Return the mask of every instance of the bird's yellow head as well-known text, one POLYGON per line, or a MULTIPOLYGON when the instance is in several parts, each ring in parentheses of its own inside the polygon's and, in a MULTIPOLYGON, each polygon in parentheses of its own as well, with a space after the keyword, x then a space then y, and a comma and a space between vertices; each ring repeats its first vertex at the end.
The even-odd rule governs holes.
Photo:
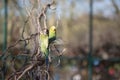
POLYGON ((55 32, 56 31, 56 27, 55 26, 51 26, 50 29, 50 31, 55 32))
POLYGON ((55 26, 51 26, 49 29, 49 43, 50 43, 56 40, 56 27, 55 26))

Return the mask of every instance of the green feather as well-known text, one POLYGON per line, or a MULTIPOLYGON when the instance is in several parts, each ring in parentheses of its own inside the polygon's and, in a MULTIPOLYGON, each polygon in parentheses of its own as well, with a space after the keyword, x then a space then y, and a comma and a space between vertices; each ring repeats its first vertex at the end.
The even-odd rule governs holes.
POLYGON ((41 52, 45 54, 45 56, 48 56, 48 35, 42 34, 40 36, 40 40, 41 44, 40 42, 41 52))

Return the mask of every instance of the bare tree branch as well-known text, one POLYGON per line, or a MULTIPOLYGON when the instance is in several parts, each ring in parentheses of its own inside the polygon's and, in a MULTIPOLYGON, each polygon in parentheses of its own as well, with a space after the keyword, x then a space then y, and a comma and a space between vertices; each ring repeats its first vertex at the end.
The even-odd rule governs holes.
POLYGON ((18 80, 28 71, 33 68, 34 65, 29 65, 31 66, 27 67, 17 79, 18 80))
POLYGON ((119 10, 120 11, 118 6, 115 1, 117 0, 111 0, 112 3, 114 8, 115 8, 115 13, 118 14, 119 14, 119 10))

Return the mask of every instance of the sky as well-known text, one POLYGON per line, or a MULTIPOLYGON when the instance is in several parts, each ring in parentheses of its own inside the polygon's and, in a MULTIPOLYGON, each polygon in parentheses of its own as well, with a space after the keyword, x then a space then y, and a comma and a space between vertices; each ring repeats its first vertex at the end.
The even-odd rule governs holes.
MULTIPOLYGON (((75 16, 81 15, 85 13, 89 14, 89 0, 56 0, 57 4, 56 9, 56 15, 59 17, 63 15, 63 13, 66 17, 70 17, 70 8, 73 3, 74 3, 74 6, 73 11, 72 11, 75 16)), ((103 13, 102 14, 106 17, 107 17, 111 16, 114 12, 114 8, 112 7, 111 0, 101 0, 97 1, 99 0, 94 0, 93 6, 93 10, 94 12, 92 13, 97 14, 103 13)), ((23 2, 24 0, 18 0, 18 3, 20 7, 24 9, 24 3, 23 2)), ((120 9, 120 1, 119 0, 115 0, 119 6, 120 9)), ((28 0, 25 0, 26 4, 26 5, 29 4, 28 0)), ((0 11, 3 12, 5 11, 0 11)), ((51 0, 47 0, 49 1, 51 0)))
MULTIPOLYGON (((90 7, 89 6, 89 2, 85 0, 73 0, 75 1, 71 0, 64 0, 64 4, 62 1, 63 0, 58 0, 57 10, 58 8, 57 13, 57 14, 62 15, 63 13, 67 14, 65 15, 69 17, 70 16, 70 12, 69 14, 71 5, 74 1, 75 4, 73 12, 73 14, 77 15, 81 15, 85 13, 89 14, 90 7)), ((114 8, 112 6, 111 0, 103 0, 99 1, 101 0, 97 1, 94 0, 93 7, 93 13, 96 14, 101 14, 102 13, 105 17, 109 17, 109 16, 113 15, 114 11, 114 8)))

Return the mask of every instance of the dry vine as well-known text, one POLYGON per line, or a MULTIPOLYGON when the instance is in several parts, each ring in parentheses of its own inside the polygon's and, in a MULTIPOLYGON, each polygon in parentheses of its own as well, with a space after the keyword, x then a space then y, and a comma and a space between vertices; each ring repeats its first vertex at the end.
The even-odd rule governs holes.
MULTIPOLYGON (((50 2, 52 3, 48 3, 41 9, 40 13, 39 11, 40 7, 39 4, 41 0, 38 0, 38 6, 37 17, 35 16, 34 11, 34 7, 33 5, 31 9, 29 9, 26 7, 25 6, 27 13, 28 16, 24 23, 21 35, 21 38, 19 39, 13 44, 8 47, 5 52, 4 51, 2 56, 3 58, 4 56, 3 61, 7 61, 7 59, 10 55, 9 51, 16 46, 16 45, 22 43, 20 42, 24 43, 24 44, 23 48, 24 47, 23 51, 21 50, 20 50, 19 54, 18 54, 14 57, 12 58, 10 62, 11 62, 12 71, 13 71, 11 75, 7 78, 5 79, 8 80, 18 80, 22 79, 29 80, 49 80, 53 79, 49 77, 51 77, 49 73, 49 70, 46 69, 45 60, 42 56, 42 55, 40 51, 39 45, 38 44, 42 43, 40 42, 39 41, 39 36, 42 32, 42 28, 41 23, 42 17, 43 19, 43 24, 44 29, 48 29, 47 22, 47 20, 46 13, 48 9, 51 9, 51 5, 55 4, 53 0, 50 2), (25 33, 26 24, 31 21, 33 22, 36 21, 36 26, 33 27, 37 30, 34 34, 32 34, 28 37, 26 39, 24 35, 25 33), (18 56, 22 56, 26 57, 23 65, 18 69, 17 70, 15 66, 17 58, 18 57, 20 57, 18 56), (33 47, 35 48, 28 52, 25 51, 27 51, 27 47, 31 42, 35 44, 31 47, 33 47)), ((58 55, 56 56, 59 57, 62 55, 63 55, 64 50, 61 52, 59 52, 59 51, 56 47, 54 43, 53 42, 52 47, 54 47, 55 48, 58 55)), ((57 67, 59 63, 60 65, 60 60, 58 60, 58 64, 56 65, 57 67)), ((51 59, 50 62, 52 61, 51 59)))

